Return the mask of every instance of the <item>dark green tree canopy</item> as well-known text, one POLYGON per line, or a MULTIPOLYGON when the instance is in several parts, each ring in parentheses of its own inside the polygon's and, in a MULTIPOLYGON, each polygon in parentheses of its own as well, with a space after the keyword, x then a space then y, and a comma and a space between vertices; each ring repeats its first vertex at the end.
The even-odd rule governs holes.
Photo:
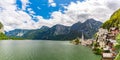
POLYGON ((120 29, 120 9, 119 9, 113 13, 110 18, 110 19, 105 22, 102 26, 102 27, 106 29, 110 29, 110 27, 119 27, 120 29))

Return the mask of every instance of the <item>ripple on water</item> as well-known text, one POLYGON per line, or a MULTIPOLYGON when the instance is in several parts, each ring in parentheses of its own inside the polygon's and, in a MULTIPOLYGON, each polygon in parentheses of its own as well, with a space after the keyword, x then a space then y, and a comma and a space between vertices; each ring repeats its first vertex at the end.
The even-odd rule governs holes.
POLYGON ((0 60, 100 60, 100 57, 93 54, 91 50, 88 48, 78 45, 73 45, 68 42, 70 41, 41 41, 37 40, 35 41, 31 40, 28 40, 24 41, 0 41, 0 60))

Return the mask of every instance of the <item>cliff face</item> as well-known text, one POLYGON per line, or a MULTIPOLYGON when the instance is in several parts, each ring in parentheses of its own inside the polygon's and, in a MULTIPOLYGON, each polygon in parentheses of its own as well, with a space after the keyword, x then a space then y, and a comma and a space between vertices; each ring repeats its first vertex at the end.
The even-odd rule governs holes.
POLYGON ((2 23, 0 21, 0 34, 1 32, 4 33, 4 28, 2 23))

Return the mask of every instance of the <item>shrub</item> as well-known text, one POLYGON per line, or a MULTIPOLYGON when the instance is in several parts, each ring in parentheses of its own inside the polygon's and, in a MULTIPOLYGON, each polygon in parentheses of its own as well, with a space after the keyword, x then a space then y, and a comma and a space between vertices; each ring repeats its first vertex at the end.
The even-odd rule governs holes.
POLYGON ((93 50, 94 54, 99 55, 101 55, 102 51, 102 49, 98 48, 94 48, 93 50))

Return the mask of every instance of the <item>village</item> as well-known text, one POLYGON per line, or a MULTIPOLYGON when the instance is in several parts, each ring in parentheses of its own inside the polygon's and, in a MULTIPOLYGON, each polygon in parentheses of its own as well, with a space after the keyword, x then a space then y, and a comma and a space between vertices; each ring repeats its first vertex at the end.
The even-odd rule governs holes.
POLYGON ((95 39, 89 39, 85 40, 84 37, 83 33, 81 39, 78 38, 72 41, 72 43, 76 45, 80 44, 81 45, 90 47, 93 51, 93 53, 98 54, 96 55, 101 55, 102 56, 101 60, 114 60, 118 53, 117 49, 115 47, 118 43, 117 44, 115 37, 116 39, 116 35, 118 35, 120 31, 119 28, 113 27, 112 26, 109 30, 101 28, 100 27, 98 31, 95 35, 95 39))

